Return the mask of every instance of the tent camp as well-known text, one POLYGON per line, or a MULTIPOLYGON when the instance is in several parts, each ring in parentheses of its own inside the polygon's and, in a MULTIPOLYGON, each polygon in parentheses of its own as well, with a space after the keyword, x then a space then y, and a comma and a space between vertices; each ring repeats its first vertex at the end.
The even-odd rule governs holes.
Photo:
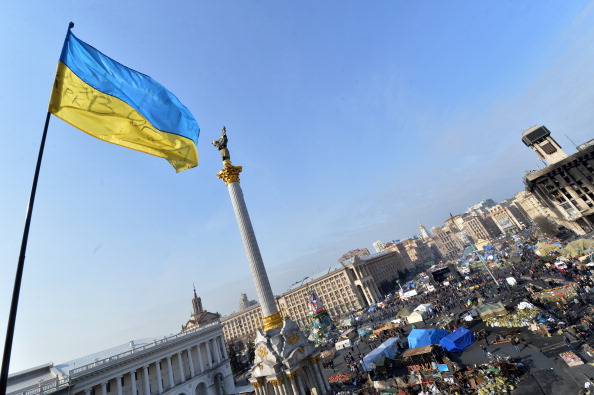
POLYGON ((402 309, 401 309, 396 316, 399 317, 406 317, 410 315, 413 311, 411 308, 407 307, 406 307, 402 309))
POLYGON ((441 339, 445 337, 449 333, 442 329, 413 329, 408 336, 409 348, 415 348, 435 344, 439 344, 441 339))
POLYGON ((475 342, 474 336, 472 332, 466 328, 460 327, 453 332, 441 339, 440 344, 442 347, 451 352, 461 352, 471 345, 475 342))
POLYGON ((499 303, 488 303, 478 307, 477 310, 482 320, 506 314, 506 310, 502 303, 498 302, 499 303))
POLYGON ((580 253, 584 251, 588 250, 594 247, 594 240, 590 239, 579 239, 569 243, 560 251, 563 255, 572 256, 576 256, 580 253))
POLYGON ((416 323, 422 321, 428 317, 428 315, 426 311, 415 311, 409 315, 407 319, 410 324, 416 323))
POLYGON ((394 337, 387 340, 379 346, 364 357, 362 365, 365 371, 369 371, 374 370, 376 365, 381 362, 386 358, 394 359, 398 353, 398 349, 397 342, 400 338, 394 337))

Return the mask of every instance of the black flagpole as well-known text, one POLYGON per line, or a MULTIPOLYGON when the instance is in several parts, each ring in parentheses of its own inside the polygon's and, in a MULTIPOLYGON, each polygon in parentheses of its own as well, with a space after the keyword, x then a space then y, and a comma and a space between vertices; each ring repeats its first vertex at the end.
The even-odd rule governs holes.
MULTIPOLYGON (((7 329, 0 378, 0 395, 6 395, 8 377, 14 333, 15 324, 23 272, 30 225, 40 170, 48 128, 51 113, 48 110, 46 118, 40 146, 34 177, 26 216, 25 224, 15 279, 7 329)), ((68 28, 68 33, 74 27, 74 23, 70 22, 68 28)))
POLYGON ((51 113, 48 111, 46 118, 37 161, 28 207, 18 263, 15 279, 11 305, 5 343, 0 381, 0 395, 5 395, 6 392, 10 361, 14 332, 15 323, 20 291, 29 231, 34 203, 38 180, 44 149, 47 132, 51 113))

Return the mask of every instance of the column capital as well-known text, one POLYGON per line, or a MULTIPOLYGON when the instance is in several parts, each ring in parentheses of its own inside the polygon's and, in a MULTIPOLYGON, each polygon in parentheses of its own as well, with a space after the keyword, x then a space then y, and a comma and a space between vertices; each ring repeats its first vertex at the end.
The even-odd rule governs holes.
POLYGON ((226 161, 223 168, 217 173, 217 177, 225 182, 226 186, 234 182, 240 182, 239 175, 242 171, 242 166, 234 166, 229 162, 226 161))

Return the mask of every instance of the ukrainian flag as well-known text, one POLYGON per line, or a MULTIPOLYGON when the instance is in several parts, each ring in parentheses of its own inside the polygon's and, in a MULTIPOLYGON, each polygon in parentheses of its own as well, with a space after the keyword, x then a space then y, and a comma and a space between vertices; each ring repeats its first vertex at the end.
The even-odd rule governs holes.
POLYGON ((197 166, 198 158, 196 146, 199 133, 198 124, 188 109, 168 90, 150 77, 126 67, 115 61, 74 36, 69 30, 61 53, 48 111, 86 133, 108 142, 164 158, 172 164, 177 172, 197 166))

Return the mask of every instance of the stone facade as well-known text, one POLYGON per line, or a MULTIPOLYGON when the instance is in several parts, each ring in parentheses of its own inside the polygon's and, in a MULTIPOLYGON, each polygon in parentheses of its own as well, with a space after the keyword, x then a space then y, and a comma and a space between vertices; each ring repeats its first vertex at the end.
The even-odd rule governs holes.
POLYGON ((11 395, 39 395, 43 394, 70 395, 105 395, 109 394, 128 395, 222 395, 230 393, 234 388, 234 382, 226 349, 221 322, 214 321, 176 335, 153 340, 146 339, 136 340, 117 347, 61 364, 49 364, 33 369, 9 375, 7 393, 11 395))

